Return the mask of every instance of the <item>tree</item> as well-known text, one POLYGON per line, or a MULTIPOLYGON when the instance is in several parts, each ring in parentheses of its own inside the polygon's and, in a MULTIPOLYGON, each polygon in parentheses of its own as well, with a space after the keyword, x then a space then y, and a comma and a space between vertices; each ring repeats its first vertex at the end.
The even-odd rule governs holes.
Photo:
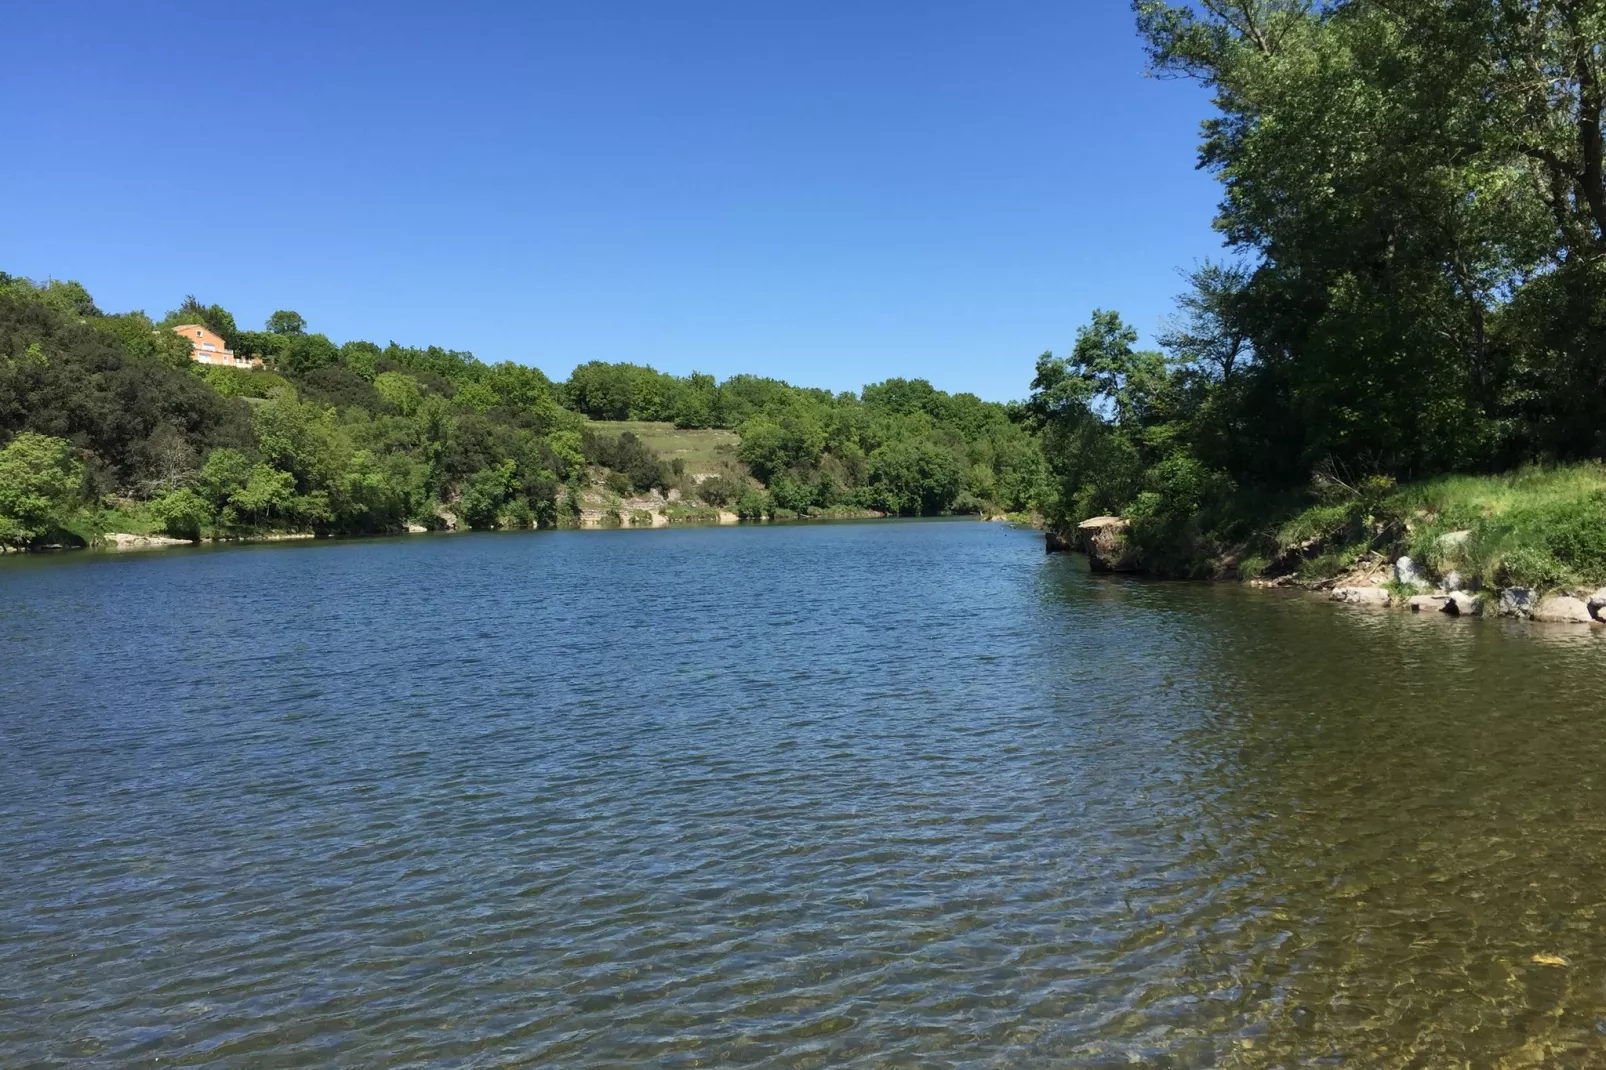
POLYGON ((459 515, 472 528, 490 528, 496 526, 502 509, 512 498, 516 489, 516 464, 511 460, 504 460, 473 475, 464 489, 459 502, 459 515))
POLYGON ((208 505, 214 522, 221 516, 236 494, 245 487, 251 473, 251 462, 238 450, 226 447, 213 450, 202 467, 196 488, 199 495, 208 505))
POLYGON ((265 324, 265 330, 269 333, 280 336, 299 336, 306 333, 306 321, 299 313, 289 310, 277 310, 270 315, 265 324))
POLYGON ((0 543, 23 547, 63 526, 79 498, 84 478, 83 467, 73 455, 70 444, 63 439, 22 431, 0 450, 0 543))

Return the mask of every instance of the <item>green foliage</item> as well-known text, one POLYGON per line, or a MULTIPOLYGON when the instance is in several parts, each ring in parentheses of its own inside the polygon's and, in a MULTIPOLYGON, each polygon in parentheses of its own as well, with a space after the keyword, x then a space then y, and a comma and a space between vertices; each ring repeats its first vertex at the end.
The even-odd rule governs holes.
POLYGON ((1032 429, 1008 409, 968 395, 948 395, 921 380, 888 380, 857 395, 802 388, 758 376, 672 376, 636 364, 582 364, 560 388, 538 370, 510 362, 487 365, 458 350, 352 341, 337 345, 287 309, 274 313, 262 331, 241 331, 227 310, 189 298, 157 326, 139 314, 105 316, 76 284, 36 284, 0 276, 0 435, 29 431, 65 439, 83 459, 87 495, 116 499, 116 522, 191 538, 284 529, 329 534, 395 530, 410 520, 434 525, 436 510, 450 510, 468 527, 518 527, 577 519, 595 481, 618 498, 676 490, 705 504, 683 506, 685 515, 734 508, 747 516, 846 515, 876 507, 902 514, 1034 509, 1044 493, 1046 469, 1032 429), (186 341, 165 328, 179 322, 205 323, 241 354, 261 357, 265 371, 192 364, 186 341), (610 427, 587 416, 629 419, 610 427))
POLYGON ((581 436, 583 454, 588 463, 607 467, 622 477, 617 493, 645 492, 655 487, 666 489, 670 484, 671 474, 669 468, 630 431, 615 437, 596 434, 586 429, 581 436))
POLYGON ((515 461, 508 459, 473 474, 462 492, 457 515, 472 528, 492 528, 497 526, 500 514, 513 498, 517 488, 515 461))
POLYGON ((214 525, 217 513, 210 501, 192 488, 181 488, 153 501, 150 508, 162 525, 163 531, 171 537, 198 541, 206 530, 214 525))
POLYGON ((299 313, 288 310, 278 310, 271 314, 266 321, 265 330, 269 333, 282 336, 298 336, 306 333, 306 321, 299 313))
POLYGON ((0 545, 26 546, 65 526, 79 499, 84 477, 83 467, 73 455, 70 444, 63 439, 22 431, 0 450, 0 545))
MULTIPOLYGON (((1223 183, 1217 222, 1231 259, 1192 270, 1175 318, 1159 335, 1164 355, 1137 351, 1135 334, 1111 313, 1096 310, 1067 358, 1044 355, 1025 410, 1039 430, 1056 489, 1047 511, 1062 525, 1099 512, 1132 516, 1133 537, 1179 572, 1197 573, 1228 547, 1313 574, 1343 567, 1365 548, 1389 552, 1419 537, 1422 510, 1406 509, 1393 481, 1602 456, 1606 434, 1606 169, 1600 136, 1606 8, 1597 3, 1296 2, 1273 0, 1202 4, 1136 0, 1137 24, 1155 73, 1196 79, 1212 92, 1216 113, 1202 126, 1201 163, 1223 183)), ((1467 568, 1490 580, 1501 575, 1554 584, 1597 568, 1590 507, 1574 497, 1557 513, 1512 508, 1500 521, 1478 510, 1455 521, 1472 531, 1467 568)))
POLYGON ((749 489, 746 481, 729 474, 722 473, 710 477, 697 484, 696 493, 701 500, 710 506, 718 508, 726 508, 734 505, 749 489))
POLYGON ((952 453, 930 443, 906 440, 889 442, 872 452, 869 459, 868 488, 873 507, 894 515, 935 515, 949 512, 960 491, 961 473, 957 460, 952 453))

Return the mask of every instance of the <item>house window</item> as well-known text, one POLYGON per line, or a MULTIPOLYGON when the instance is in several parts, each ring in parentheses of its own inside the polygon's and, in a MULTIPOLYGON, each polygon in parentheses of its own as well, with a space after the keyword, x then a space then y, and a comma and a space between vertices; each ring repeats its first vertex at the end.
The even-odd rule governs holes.
POLYGON ((195 332, 195 336, 199 339, 202 335, 202 333, 199 329, 195 332))
POLYGON ((202 342, 202 349, 208 351, 216 351, 216 346, 211 343, 202 342))

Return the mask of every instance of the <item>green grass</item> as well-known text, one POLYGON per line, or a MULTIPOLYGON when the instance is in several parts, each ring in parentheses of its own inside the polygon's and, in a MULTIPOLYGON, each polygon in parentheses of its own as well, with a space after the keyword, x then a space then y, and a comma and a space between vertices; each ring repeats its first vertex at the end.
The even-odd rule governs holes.
POLYGON ((689 474, 715 473, 737 463, 736 450, 740 438, 734 431, 718 429, 680 429, 667 422, 629 421, 590 421, 591 428, 600 433, 616 435, 628 431, 633 433, 667 461, 682 460, 689 474))
POLYGON ((1402 488, 1396 499, 1410 529, 1408 545, 1413 554, 1441 573, 1452 568, 1489 586, 1519 585, 1545 589, 1606 583, 1606 468, 1596 462, 1561 467, 1528 468, 1496 477, 1452 476, 1402 488), (1446 539, 1453 532, 1469 532, 1464 538, 1446 539))
POLYGON ((1276 541, 1281 552, 1312 547, 1298 569, 1303 578, 1315 578, 1351 567, 1359 553, 1371 548, 1391 557, 1406 553, 1438 578, 1458 571, 1465 585, 1534 587, 1545 590, 1606 584, 1606 467, 1592 462, 1565 466, 1531 467, 1495 476, 1447 476, 1395 488, 1374 497, 1325 502, 1301 511, 1278 527, 1276 541))

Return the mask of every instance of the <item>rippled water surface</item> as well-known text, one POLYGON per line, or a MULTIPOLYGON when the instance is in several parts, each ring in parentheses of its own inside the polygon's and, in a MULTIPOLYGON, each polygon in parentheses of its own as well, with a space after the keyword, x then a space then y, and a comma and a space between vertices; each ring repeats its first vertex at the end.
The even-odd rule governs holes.
POLYGON ((1080 559, 1045 557, 1037 535, 968 522, 478 536, 0 561, 0 1065, 555 1066, 1505 1066, 1606 1065, 1606 644, 1588 631, 1370 613, 1276 592, 1091 577, 1080 559))

